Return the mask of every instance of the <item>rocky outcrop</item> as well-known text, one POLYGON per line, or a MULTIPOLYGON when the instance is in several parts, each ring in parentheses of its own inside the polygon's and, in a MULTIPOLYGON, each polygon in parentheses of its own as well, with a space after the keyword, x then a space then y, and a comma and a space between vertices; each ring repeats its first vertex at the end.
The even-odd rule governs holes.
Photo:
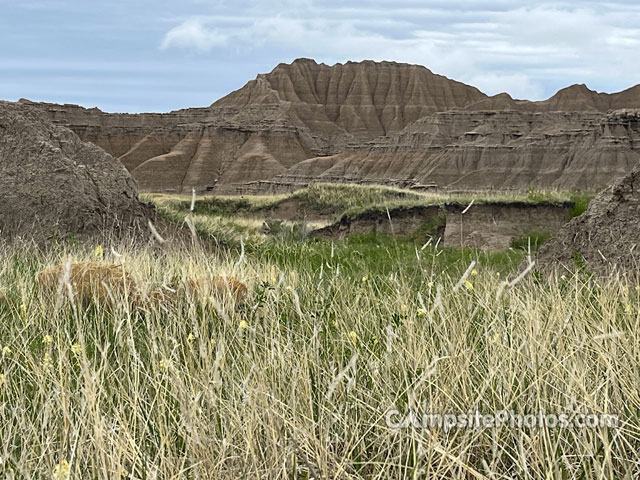
POLYGON ((0 102, 0 239, 23 237, 43 241, 53 236, 62 237, 72 233, 76 238, 88 237, 148 239, 147 227, 149 209, 138 200, 135 182, 127 171, 117 160, 94 145, 83 142, 71 130, 49 123, 35 108, 6 102, 0 102))
POLYGON ((636 167, 628 174, 608 187, 592 200, 586 212, 563 227, 560 232, 541 248, 538 255, 536 268, 546 272, 556 269, 573 271, 580 269, 602 276, 614 272, 631 276, 639 280, 640 250, 640 221, 640 167, 636 167))
POLYGON ((442 189, 470 190, 479 189, 527 189, 531 187, 598 190, 629 171, 640 161, 640 111, 621 110, 607 114, 580 112, 576 113, 562 112, 535 113, 512 111, 451 111, 428 116, 410 125, 398 134, 380 138, 366 146, 351 148, 338 155, 304 160, 272 180, 281 185, 303 185, 314 181, 333 182, 361 182, 403 185, 411 184, 436 185, 442 189))
POLYGON ((290 64, 279 64, 270 74, 260 75, 241 89, 216 102, 213 106, 229 106, 242 107, 258 104, 285 104, 294 124, 303 125, 316 134, 321 134, 331 141, 343 143, 346 139, 361 141, 397 132, 416 120, 433 113, 467 106, 488 97, 475 88, 433 73, 425 67, 391 62, 350 62, 328 66, 309 59, 300 59, 290 64))
POLYGON ((590 90, 585 84, 572 86, 562 89, 549 99, 544 101, 535 102, 524 100, 516 100, 505 93, 484 99, 465 108, 469 110, 513 110, 533 112, 551 112, 555 111, 574 112, 596 112, 605 113, 613 110, 628 109, 640 109, 640 85, 628 89, 614 94, 602 93, 590 90))
POLYGON ((190 192, 192 187, 200 191, 212 191, 218 183, 247 181, 275 176, 301 160, 325 152, 306 130, 294 127, 278 105, 239 108, 221 107, 178 111, 165 114, 109 114, 96 109, 86 109, 77 106, 36 103, 23 100, 21 102, 38 108, 55 123, 66 126, 78 134, 82 140, 94 143, 119 159, 138 181, 140 189, 145 191, 190 192))
POLYGON ((347 144, 359 144, 386 134, 397 132, 413 121, 431 113, 469 105, 488 97, 475 88, 434 74, 424 67, 390 62, 370 62, 339 64, 331 67, 301 58, 290 65, 282 64, 207 108, 181 110, 165 114, 112 114, 71 105, 36 104, 53 122, 70 127, 84 140, 94 143, 120 159, 136 178, 142 190, 153 191, 224 191, 226 185, 271 179, 305 159, 339 153, 347 144))
POLYGON ((36 104, 52 121, 68 126, 84 140, 93 142, 121 160, 145 191, 189 192, 193 189, 221 193, 288 191, 316 181, 368 183, 403 186, 425 185, 460 189, 507 188, 601 188, 628 171, 638 161, 638 137, 637 114, 619 110, 640 108, 640 85, 616 94, 597 93, 582 85, 570 86, 543 102, 518 101, 503 93, 490 98, 475 88, 435 74, 423 67, 391 62, 351 62, 329 66, 301 58, 290 64, 282 64, 208 107, 182 110, 164 114, 111 114, 69 105, 36 104))

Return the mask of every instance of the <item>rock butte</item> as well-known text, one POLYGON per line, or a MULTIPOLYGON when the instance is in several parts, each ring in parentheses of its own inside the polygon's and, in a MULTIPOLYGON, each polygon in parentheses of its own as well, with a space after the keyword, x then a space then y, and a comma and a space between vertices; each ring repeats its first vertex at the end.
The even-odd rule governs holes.
POLYGON ((71 105, 36 104, 53 122, 61 124, 120 159, 144 191, 189 192, 193 189, 218 193, 269 193, 290 191, 313 182, 373 183, 418 188, 431 186, 451 190, 552 188, 600 189, 627 173, 640 159, 640 109, 640 89, 640 85, 616 94, 597 93, 582 85, 574 85, 541 102, 515 100, 505 93, 490 97, 475 88, 436 74, 418 65, 367 61, 329 66, 301 58, 290 64, 282 64, 208 107, 186 109, 164 114, 112 114, 71 105))

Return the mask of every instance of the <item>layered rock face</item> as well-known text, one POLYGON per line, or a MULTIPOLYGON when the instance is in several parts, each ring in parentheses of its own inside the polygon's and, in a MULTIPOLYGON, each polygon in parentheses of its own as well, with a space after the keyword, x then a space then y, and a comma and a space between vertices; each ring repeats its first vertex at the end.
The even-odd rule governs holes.
POLYGON ((542 113, 507 111, 451 111, 428 116, 410 125, 399 134, 380 138, 366 146, 349 149, 335 156, 310 159, 296 165, 273 181, 282 185, 304 184, 314 181, 353 181, 402 185, 430 185, 450 190, 551 188, 599 190, 616 178, 625 175, 640 159, 640 111, 618 111, 607 114, 580 112, 556 112, 542 113))
POLYGON ((244 107, 257 104, 287 104, 287 110, 295 124, 303 125, 316 134, 320 134, 334 142, 343 143, 347 140, 362 141, 400 131, 409 124, 427 115, 473 104, 488 97, 475 88, 433 73, 424 67, 390 62, 351 62, 329 66, 307 59, 300 59, 290 64, 280 64, 269 74, 261 75, 241 89, 216 102, 213 106, 237 106, 244 107))
POLYGON ((280 105, 271 105, 241 108, 223 107, 183 110, 165 114, 109 114, 96 109, 86 109, 72 105, 39 104, 21 101, 39 109, 55 123, 66 126, 78 134, 82 140, 94 143, 120 160, 136 179, 142 191, 190 191, 192 187, 200 191, 212 190, 216 184, 270 178, 283 172, 300 160, 325 153, 310 133, 291 124, 280 105))
POLYGON ((625 173, 638 161, 638 126, 633 113, 616 111, 622 109, 640 108, 640 86, 615 94, 599 94, 582 85, 570 86, 543 103, 515 100, 505 93, 490 98, 473 87, 436 75, 424 67, 390 62, 351 62, 329 66, 303 58, 290 64, 282 64, 206 108, 180 110, 166 114, 109 114, 96 110, 67 105, 36 104, 52 121, 68 126, 84 140, 95 143, 122 161, 145 191, 191 192, 191 188, 219 193, 263 193, 290 191, 315 181, 379 183, 401 186, 432 185, 445 189, 524 188, 601 188, 625 173))
POLYGON ((120 162, 94 145, 82 141, 70 130, 50 123, 34 108, 0 101, 0 239, 23 237, 42 241, 54 236, 60 237, 70 234, 81 237, 138 238, 147 237, 148 208, 139 201, 134 180, 120 162))

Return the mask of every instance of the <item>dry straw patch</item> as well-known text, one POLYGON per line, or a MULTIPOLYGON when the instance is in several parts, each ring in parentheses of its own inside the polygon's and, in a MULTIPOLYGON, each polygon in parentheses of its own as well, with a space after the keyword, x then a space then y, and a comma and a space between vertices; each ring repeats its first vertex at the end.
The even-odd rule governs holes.
POLYGON ((178 296, 196 296, 201 298, 205 298, 211 296, 218 298, 223 298, 229 295, 237 303, 243 303, 247 299, 248 291, 246 284, 233 277, 216 275, 212 277, 203 277, 187 279, 177 290, 178 296))
POLYGON ((47 267, 38 273, 36 277, 36 282, 41 289, 50 291, 63 290, 66 285, 70 285, 76 298, 82 302, 94 300, 101 302, 106 302, 115 297, 126 295, 132 299, 137 290, 136 282, 123 266, 91 261, 76 262, 70 261, 69 262, 47 267))
MULTIPOLYGON (((147 301, 153 304, 169 304, 189 298, 202 300, 211 297, 220 300, 230 298, 236 304, 244 304, 248 295, 248 289, 245 283, 234 277, 217 275, 188 278, 176 286, 164 285, 144 293, 134 278, 126 271, 125 266, 92 261, 67 262, 47 267, 36 275, 36 282, 41 290, 69 294, 67 287, 71 287, 71 294, 82 303, 96 301, 100 303, 116 302, 126 297, 134 303, 141 306, 147 301)), ((4 296, 0 290, 0 302, 4 296)))

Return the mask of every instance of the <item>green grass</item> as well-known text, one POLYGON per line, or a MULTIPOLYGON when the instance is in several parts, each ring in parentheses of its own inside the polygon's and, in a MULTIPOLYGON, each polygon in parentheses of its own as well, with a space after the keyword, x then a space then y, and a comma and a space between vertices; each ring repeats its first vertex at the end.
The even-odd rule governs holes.
MULTIPOLYGON (((506 193, 482 192, 458 194, 436 193, 422 193, 389 187, 329 184, 315 184, 290 194, 273 196, 249 196, 237 197, 201 196, 196 198, 194 213, 199 215, 220 216, 262 216, 268 211, 284 202, 295 200, 299 203, 300 211, 311 211, 321 214, 332 215, 338 218, 345 216, 353 217, 369 211, 383 212, 387 209, 406 207, 436 205, 452 202, 467 204, 471 202, 480 203, 500 202, 509 203, 519 202, 528 203, 551 203, 576 202, 571 217, 582 214, 594 193, 531 190, 527 192, 512 192, 506 193)), ((189 211, 192 197, 183 195, 148 194, 144 197, 165 209, 185 214, 189 211)))
MULTIPOLYGON (((315 184, 288 195, 233 197, 206 196, 197 198, 194 207, 194 213, 209 215, 259 215, 287 201, 297 200, 301 209, 306 209, 329 214, 372 205, 384 204, 393 200, 402 199, 406 201, 418 202, 423 198, 420 194, 398 189, 384 187, 370 186, 324 184, 315 184)), ((180 195, 146 194, 146 198, 159 205, 179 211, 188 211, 191 205, 191 196, 180 195)))
POLYGON ((529 251, 536 252, 542 244, 546 242, 552 235, 548 232, 533 231, 528 233, 512 239, 511 242, 511 248, 527 252, 529 251))
MULTIPOLYGON (((401 239, 382 235, 361 235, 335 242, 306 240, 299 223, 278 223, 265 235, 262 220, 230 216, 227 204, 214 212, 202 210, 188 216, 199 231, 219 247, 210 252, 170 249, 131 250, 115 244, 120 256, 97 257, 95 246, 60 240, 46 252, 26 247, 0 245, 0 470, 3 478, 54 478, 55 469, 68 465, 70 478, 151 479, 286 478, 384 479, 389 478, 533 478, 593 479, 635 478, 640 444, 640 354, 640 289, 619 277, 598 279, 580 271, 573 276, 518 275, 525 251, 490 252, 425 245, 419 236, 401 239), (235 276, 250 288, 246 304, 234 305, 230 298, 195 294, 172 303, 134 301, 125 293, 113 292, 111 301, 74 304, 74 286, 63 281, 54 292, 40 288, 34 279, 38 271, 69 259, 119 263, 132 275, 137 291, 150 292, 165 283, 222 274, 235 276), (620 429, 530 429, 505 426, 498 429, 394 429, 384 421, 394 407, 404 414, 514 411, 520 413, 606 413, 620 415, 620 429)), ((188 205, 177 209, 172 198, 168 205, 158 201, 161 214, 181 224, 187 218, 188 205)))
POLYGON ((235 307, 228 299, 186 298, 175 304, 131 304, 130 299, 116 292, 111 302, 74 307, 68 298, 69 284, 58 292, 40 290, 33 279, 41 268, 70 258, 95 260, 94 246, 56 247, 46 254, 29 248, 0 247, 0 419, 1 467, 5 478, 53 478, 55 468, 66 461, 72 478, 346 478, 559 478, 576 479, 623 478, 637 467, 640 425, 637 403, 640 301, 638 291, 617 277, 599 281, 581 276, 537 280, 530 275, 511 287, 521 253, 490 254, 425 247, 384 237, 356 237, 340 244, 287 242, 274 243, 260 255, 247 254, 243 261, 237 252, 131 251, 115 246, 122 256, 106 260, 124 264, 141 290, 151 290, 169 279, 232 273, 250 286, 248 305, 235 307), (623 423, 620 429, 455 429, 451 431, 390 428, 384 417, 393 406, 406 415, 413 404, 417 412, 575 412, 616 413, 623 423), (460 278, 472 260, 478 260, 475 270, 460 278))
POLYGON ((302 242, 276 242, 265 245, 255 252, 255 257, 269 261, 283 268, 301 270, 317 273, 330 271, 339 267, 342 274, 355 281, 369 275, 387 276, 400 271, 404 278, 418 289, 420 281, 433 276, 443 274, 455 276, 461 275, 472 261, 476 261, 480 266, 489 268, 496 273, 506 274, 515 271, 518 265, 524 258, 524 253, 519 251, 491 252, 471 249, 443 248, 417 243, 409 239, 395 239, 387 235, 356 235, 339 242, 316 241, 302 242))
POLYGON ((596 194, 592 192, 572 192, 570 195, 570 201, 574 203, 574 206, 571 211, 569 216, 569 220, 575 217, 582 215, 587 209, 591 200, 594 198, 596 194))

